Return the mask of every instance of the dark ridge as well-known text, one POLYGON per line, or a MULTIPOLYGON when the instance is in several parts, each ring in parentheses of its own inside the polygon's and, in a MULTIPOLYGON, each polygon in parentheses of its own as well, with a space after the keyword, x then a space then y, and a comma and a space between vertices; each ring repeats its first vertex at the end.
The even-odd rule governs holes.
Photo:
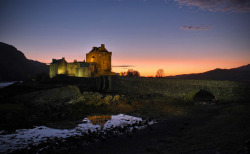
POLYGON ((246 71, 250 71, 250 64, 246 65, 236 68, 231 69, 233 70, 237 70, 246 71))
POLYGON ((236 68, 228 69, 219 69, 219 68, 209 71, 203 73, 191 74, 187 74, 172 76, 168 76, 167 78, 185 79, 198 79, 215 80, 222 80, 239 81, 250 81, 250 64, 236 68))
POLYGON ((17 50, 14 46, 6 44, 7 43, 0 42, 0 81, 18 81, 25 80, 29 79, 37 74, 42 73, 49 73, 49 66, 48 66, 44 63, 28 59, 25 56, 21 51, 17 50))

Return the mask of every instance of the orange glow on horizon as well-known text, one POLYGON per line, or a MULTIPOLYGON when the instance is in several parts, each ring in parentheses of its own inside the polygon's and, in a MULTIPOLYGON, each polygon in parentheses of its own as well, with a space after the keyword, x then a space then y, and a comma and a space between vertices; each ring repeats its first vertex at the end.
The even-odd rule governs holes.
MULTIPOLYGON (((163 59, 164 57, 157 60, 143 57, 143 59, 139 59, 132 56, 129 59, 118 57, 114 55, 112 57, 112 71, 118 73, 125 72, 129 69, 133 69, 139 71, 141 76, 151 77, 155 77, 156 73, 158 69, 163 69, 165 76, 179 75, 183 74, 200 73, 212 70, 217 68, 226 69, 234 68, 249 64, 249 59, 248 61, 247 56, 245 60, 234 58, 236 59, 224 59, 213 57, 215 58, 196 58, 198 57, 192 58, 184 58, 186 57, 179 58, 175 58, 163 59), (120 66, 122 65, 128 65, 128 67, 114 67, 116 66, 120 66)), ((65 58, 67 62, 72 62, 76 59, 78 61, 83 61, 86 53, 80 54, 82 56, 76 55, 70 55, 59 57, 57 52, 52 55, 53 56, 49 55, 53 58, 44 57, 40 57, 42 58, 38 61, 49 64, 52 62, 52 58, 57 59, 65 58), (77 56, 79 58, 73 58, 77 56)), ((36 59, 34 58, 28 58, 31 59, 36 59)))
POLYGON ((179 75, 183 74, 200 73, 201 73, 212 70, 217 68, 226 69, 234 68, 249 64, 246 60, 245 62, 241 61, 231 60, 233 61, 225 60, 211 60, 207 59, 199 60, 191 59, 193 60, 188 59, 190 60, 173 61, 175 60, 167 61, 169 60, 163 61, 147 61, 149 60, 143 61, 144 60, 139 61, 135 61, 131 60, 132 61, 113 60, 113 66, 117 66, 125 64, 132 65, 135 67, 112 67, 112 71, 117 72, 115 73, 125 72, 129 69, 132 69, 137 70, 140 72, 141 76, 147 76, 145 77, 151 76, 155 77, 156 73, 158 69, 163 69, 164 71, 165 76, 179 75))

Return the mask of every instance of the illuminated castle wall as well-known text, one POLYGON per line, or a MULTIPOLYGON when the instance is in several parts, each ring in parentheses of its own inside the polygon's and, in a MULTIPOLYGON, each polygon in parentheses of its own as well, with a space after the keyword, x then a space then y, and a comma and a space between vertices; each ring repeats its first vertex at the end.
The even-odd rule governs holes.
POLYGON ((94 47, 93 48, 90 52, 86 54, 86 62, 89 63, 94 63, 95 65, 95 73, 99 74, 100 75, 111 75, 111 60, 112 52, 108 52, 104 45, 103 43, 100 48, 94 47))
POLYGON ((115 73, 111 71, 111 60, 112 52, 108 52, 103 43, 100 47, 93 47, 93 48, 90 52, 86 54, 86 63, 85 61, 81 62, 77 62, 76 59, 74 62, 70 63, 67 62, 63 56, 63 58, 58 60, 54 59, 52 59, 52 63, 50 65, 50 78, 54 77, 59 74, 64 74, 69 76, 82 77, 95 77, 105 75, 115 75, 115 73))

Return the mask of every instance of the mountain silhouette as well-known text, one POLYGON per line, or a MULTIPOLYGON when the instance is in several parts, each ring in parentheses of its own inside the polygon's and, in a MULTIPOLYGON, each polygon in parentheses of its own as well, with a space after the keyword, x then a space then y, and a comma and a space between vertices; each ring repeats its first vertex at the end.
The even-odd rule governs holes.
POLYGON ((28 59, 27 59, 23 53, 15 48, 15 47, 2 42, 0 42, 0 81, 19 81, 28 79, 34 76, 39 73, 49 73, 49 66, 44 63, 28 59))
POLYGON ((231 69, 233 70, 237 70, 246 71, 250 71, 250 64, 246 65, 236 68, 231 69))
POLYGON ((172 76, 168 76, 168 78, 188 79, 200 79, 217 80, 223 80, 240 81, 250 81, 250 64, 236 68, 228 69, 220 69, 218 68, 214 70, 208 71, 203 73, 191 74, 187 74, 172 76))

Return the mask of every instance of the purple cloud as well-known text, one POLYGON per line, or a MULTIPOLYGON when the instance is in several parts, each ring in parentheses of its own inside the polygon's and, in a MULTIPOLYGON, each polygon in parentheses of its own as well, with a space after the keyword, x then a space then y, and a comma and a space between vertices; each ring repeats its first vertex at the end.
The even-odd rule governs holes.
POLYGON ((202 25, 200 26, 191 26, 193 25, 187 26, 186 25, 184 26, 179 27, 183 30, 189 31, 193 30, 194 31, 206 31, 212 28, 211 26, 202 25))
POLYGON ((201 9, 217 12, 230 12, 245 13, 250 12, 250 0, 173 0, 177 2, 178 2, 180 6, 197 7, 201 9))

